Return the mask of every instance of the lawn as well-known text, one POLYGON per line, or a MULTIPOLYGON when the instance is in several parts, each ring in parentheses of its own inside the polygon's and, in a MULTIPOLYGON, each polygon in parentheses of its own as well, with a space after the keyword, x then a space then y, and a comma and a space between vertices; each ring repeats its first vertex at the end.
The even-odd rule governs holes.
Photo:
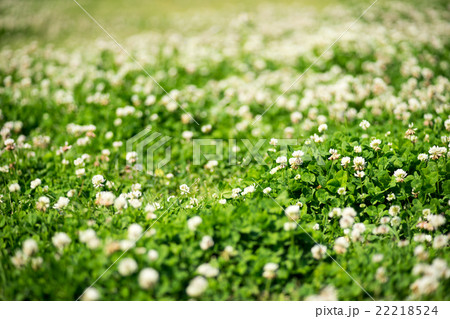
POLYGON ((300 1, 158 1, 78 1, 83 10, 73 1, 41 1, 19 0, 0 3, 0 288, 0 300, 450 300, 449 236, 450 192, 450 12, 446 1, 379 1, 369 8, 372 2, 300 1))

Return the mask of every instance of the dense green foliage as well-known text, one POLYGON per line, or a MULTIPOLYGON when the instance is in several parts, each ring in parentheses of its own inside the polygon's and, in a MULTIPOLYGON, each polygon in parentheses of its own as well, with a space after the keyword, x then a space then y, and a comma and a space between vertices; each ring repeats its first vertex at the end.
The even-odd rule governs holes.
MULTIPOLYGON (((0 300, 65 300, 86 299, 117 300, 281 300, 328 299, 351 300, 449 300, 450 274, 448 248, 450 200, 450 92, 450 71, 449 12, 441 5, 415 8, 402 2, 376 5, 323 56, 325 50, 365 8, 336 7, 321 13, 278 7, 216 21, 214 16, 174 22, 192 24, 183 31, 170 30, 132 37, 122 45, 136 58, 135 62, 111 41, 97 42, 87 48, 76 50, 55 49, 34 44, 14 50, 0 50, 0 91, 2 148, 0 158, 0 300), (126 142, 147 127, 170 138, 171 160, 160 168, 149 170, 146 151, 126 150, 126 142), (201 165, 194 163, 194 139, 223 140, 224 157, 215 161, 201 157, 201 165), (249 155, 248 143, 255 145, 262 140, 259 163, 249 155), (289 145, 284 151, 280 144, 289 138, 289 145), (148 76, 146 72, 159 82, 167 93, 148 76), (131 151, 137 151, 138 162, 134 161, 131 151), (145 267, 156 271, 142 274, 145 267)), ((165 147, 154 154, 158 162, 166 156, 165 147)))

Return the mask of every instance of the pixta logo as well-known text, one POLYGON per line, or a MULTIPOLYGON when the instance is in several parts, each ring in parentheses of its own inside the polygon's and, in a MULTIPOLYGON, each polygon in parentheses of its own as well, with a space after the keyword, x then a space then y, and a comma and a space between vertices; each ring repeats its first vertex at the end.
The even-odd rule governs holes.
POLYGON ((144 170, 154 172, 155 169, 161 168, 171 161, 171 147, 167 144, 173 137, 165 136, 158 132, 152 132, 150 127, 148 127, 126 141, 126 150, 127 154, 126 157, 127 163, 132 165, 139 170, 144 170))

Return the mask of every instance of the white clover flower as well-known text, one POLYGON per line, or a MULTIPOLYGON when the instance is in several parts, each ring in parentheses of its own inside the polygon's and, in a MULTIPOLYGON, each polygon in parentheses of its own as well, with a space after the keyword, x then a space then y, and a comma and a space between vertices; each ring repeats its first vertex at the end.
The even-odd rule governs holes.
POLYGON ((49 208, 50 203, 50 199, 49 198, 45 196, 41 196, 40 198, 39 196, 37 203, 36 202, 36 207, 38 210, 45 211, 49 208))
POLYGON ((363 171, 358 171, 353 175, 358 178, 363 178, 365 176, 365 172, 363 171))
POLYGON ((423 260, 427 259, 429 255, 430 254, 426 251, 424 246, 422 245, 418 245, 414 250, 414 255, 419 258, 417 259, 423 260))
POLYGON ((299 214, 300 207, 297 205, 291 205, 285 209, 285 213, 287 217, 295 221, 299 219, 300 217, 300 212, 299 214))
POLYGON ((334 160, 339 159, 340 155, 336 149, 331 149, 333 148, 329 149, 329 153, 332 155, 327 159, 331 160, 334 160))
POLYGON ((132 164, 136 162, 138 158, 138 156, 137 152, 133 152, 135 151, 131 152, 128 152, 126 155, 126 161, 131 164, 132 164))
POLYGON ((428 156, 429 155, 423 153, 419 154, 417 158, 418 158, 418 160, 422 161, 426 161, 428 160, 428 156))
POLYGON ((9 190, 11 193, 15 192, 19 192, 21 189, 20 185, 18 183, 14 183, 10 185, 9 186, 9 190))
POLYGON ((223 252, 223 255, 227 257, 228 258, 237 254, 236 250, 231 246, 226 246, 223 252))
POLYGON ((242 191, 240 188, 234 188, 236 189, 232 189, 232 198, 235 198, 239 196, 242 191))
POLYGON ((396 216, 392 218, 391 221, 391 226, 394 227, 398 227, 401 223, 401 218, 397 216, 396 216))
POLYGON ((131 258, 123 258, 119 263, 118 268, 118 272, 123 276, 128 276, 136 272, 138 268, 138 266, 135 260, 131 258))
POLYGON ((42 266, 43 262, 43 258, 41 257, 33 257, 35 258, 31 258, 31 266, 33 270, 37 270, 38 269, 42 266))
POLYGON ((377 139, 375 139, 370 142, 370 147, 374 149, 376 151, 380 150, 381 148, 378 146, 381 144, 381 140, 377 139))
POLYGON ((205 125, 201 127, 201 131, 204 133, 208 133, 211 132, 212 128, 212 125, 210 124, 206 124, 208 125, 205 125))
POLYGON ((315 142, 316 143, 322 143, 324 142, 324 138, 323 136, 319 136, 316 134, 312 134, 314 135, 310 136, 311 140, 315 142))
POLYGON ((226 204, 227 200, 225 199, 221 199, 217 202, 220 202, 218 203, 223 205, 226 204))
POLYGON ((126 197, 130 199, 139 199, 142 195, 142 194, 139 190, 135 190, 135 191, 130 192, 126 194, 126 197))
POLYGON ((100 296, 100 294, 97 289, 93 287, 90 287, 86 289, 81 299, 83 301, 95 301, 99 300, 100 296))
POLYGON ((142 203, 139 199, 135 198, 134 198, 129 200, 129 203, 132 207, 137 209, 141 207, 142 205, 142 203))
POLYGON ((359 125, 363 130, 367 130, 370 126, 370 124, 367 120, 363 120, 359 125))
POLYGON ((349 164, 351 160, 350 157, 343 157, 341 160, 341 166, 345 167, 349 164))
POLYGON ((357 223, 353 225, 353 229, 359 231, 360 233, 364 233, 366 230, 366 228, 364 224, 362 223, 357 223))
POLYGON ((437 278, 433 276, 423 276, 425 277, 418 278, 410 287, 414 295, 418 296, 427 295, 428 295, 434 292, 439 286, 439 282, 437 278))
POLYGON ((130 240, 126 239, 125 240, 121 240, 119 243, 119 247, 122 251, 126 251, 134 247, 135 245, 135 241, 130 240))
POLYGON ((133 240, 138 240, 142 234, 143 230, 143 229, 139 224, 133 223, 135 224, 131 224, 128 228, 128 239, 133 240))
POLYGON ((60 232, 58 233, 56 233, 52 238, 52 242, 55 247, 59 249, 63 249, 63 248, 71 243, 71 239, 70 238, 66 233, 60 232))
POLYGON ((400 169, 397 169, 393 174, 393 175, 396 179, 396 182, 403 182, 407 175, 407 174, 404 170, 400 169))
POLYGON ((358 214, 357 213, 352 207, 347 207, 342 210, 342 216, 346 217, 346 216, 350 217, 354 217, 358 214))
POLYGON ((338 237, 335 241, 334 247, 333 248, 336 252, 338 254, 344 254, 349 246, 349 244, 348 240, 344 237, 338 237))
POLYGON ((276 172, 282 168, 281 166, 277 166, 275 167, 270 170, 270 174, 272 175, 276 173, 276 172))
POLYGON ((190 188, 185 184, 181 184, 183 185, 180 185, 179 189, 181 190, 181 194, 183 195, 191 193, 190 192, 190 188))
POLYGON ((248 194, 253 193, 255 191, 255 187, 252 185, 249 186, 244 188, 244 189, 241 194, 243 196, 247 195, 248 194))
POLYGON ((428 222, 432 225, 435 230, 446 223, 446 218, 442 215, 433 215, 431 214, 426 217, 428 222))
POLYGON ((112 144, 115 149, 116 147, 116 149, 121 147, 123 144, 123 142, 121 141, 114 141, 112 144))
POLYGON ((344 195, 346 194, 346 190, 345 187, 340 187, 337 192, 339 195, 344 195))
POLYGON ((433 243, 433 248, 438 249, 440 249, 446 247, 448 243, 448 239, 449 239, 447 235, 439 235, 435 237, 433 243))
POLYGON ((216 160, 212 160, 208 161, 205 165, 204 168, 210 171, 213 171, 214 169, 214 167, 218 166, 218 161, 216 160))
POLYGON ((211 236, 204 236, 201 241, 200 244, 200 246, 202 250, 206 250, 214 246, 214 242, 211 236))
POLYGON ((450 119, 449 117, 446 121, 445 119, 444 125, 447 131, 450 131, 450 119))
POLYGON ((197 268, 197 272, 201 275, 208 278, 215 277, 217 277, 219 273, 219 269, 212 266, 208 263, 206 263, 201 265, 197 268))
POLYGON ((342 229, 350 228, 353 224, 354 222, 354 218, 350 216, 342 216, 342 217, 339 222, 342 229))
POLYGON ((303 115, 299 112, 296 111, 296 112, 291 113, 290 118, 292 122, 293 123, 295 124, 299 122, 303 117, 303 115))
POLYGON ((434 146, 430 148, 428 153, 432 156, 430 157, 435 160, 443 156, 447 153, 447 149, 444 147, 442 147, 434 146))
POLYGON ((353 160, 353 162, 354 166, 353 166, 355 170, 360 170, 361 172, 364 168, 366 164, 365 159, 362 157, 355 157, 353 160))
POLYGON ((298 158, 302 158, 300 157, 304 156, 304 152, 300 150, 297 150, 293 152, 292 155, 293 157, 298 158))
POLYGON ((401 209, 401 207, 397 205, 394 205, 389 208, 389 214, 392 216, 397 216, 401 209))
POLYGON ((64 208, 68 205, 70 201, 69 198, 63 197, 59 197, 59 198, 56 204, 54 204, 53 208, 56 209, 60 210, 64 208))
POLYGON ((94 188, 98 188, 103 186, 103 184, 106 180, 105 179, 102 175, 95 175, 95 177, 94 175, 92 179, 92 183, 94 187, 94 188))
POLYGON ((292 168, 295 169, 303 163, 302 159, 299 157, 291 157, 293 158, 289 158, 289 163, 292 168))
POLYGON ((81 177, 85 175, 86 173, 86 172, 85 168, 79 168, 81 169, 77 169, 75 172, 75 174, 77 177, 81 177))
POLYGON ((184 131, 182 134, 182 138, 188 141, 191 140, 194 134, 193 132, 189 131, 184 131))
POLYGON ((14 150, 15 146, 15 141, 13 139, 9 138, 4 141, 4 144, 6 148, 6 150, 14 150))
POLYGON ((354 152, 357 153, 361 153, 362 151, 362 147, 358 145, 356 146, 354 146, 354 152))
POLYGON ((274 138, 271 138, 270 142, 268 143, 273 146, 277 146, 278 142, 278 140, 274 138))
POLYGON ((328 128, 327 124, 321 124, 320 126, 319 124, 318 131, 319 133, 323 133, 322 132, 327 130, 328 128))
POLYGON ((197 228, 202 222, 202 218, 199 216, 194 216, 187 221, 188 229, 192 231, 195 231, 197 228))
POLYGON ((113 205, 115 200, 115 195, 111 192, 107 191, 103 191, 96 194, 96 199, 95 203, 98 205, 103 206, 109 206, 113 205))
POLYGON ((386 269, 383 267, 379 267, 376 272, 375 277, 378 281, 382 283, 386 283, 388 279, 388 277, 386 275, 386 269))
POLYGON ((84 165, 84 159, 82 158, 78 158, 74 160, 74 165, 76 166, 80 166, 84 165))
POLYGON ((158 259, 159 255, 159 254, 156 250, 152 249, 150 249, 147 254, 148 259, 151 261, 156 261, 158 259))
POLYGON ((11 261, 13 265, 17 268, 21 268, 22 267, 26 264, 27 260, 27 256, 25 256, 23 252, 19 250, 19 252, 18 250, 12 258, 11 256, 11 261))
POLYGON ((388 193, 387 200, 390 201, 397 199, 396 198, 395 194, 394 193, 390 193, 389 195, 388 193))
POLYGON ((286 156, 281 156, 276 159, 276 163, 281 165, 282 166, 286 165, 288 161, 286 156))
POLYGON ((151 268, 143 268, 139 274, 138 279, 139 286, 143 289, 149 289, 155 286, 159 279, 159 274, 155 269, 151 268))
POLYGON ((268 279, 272 279, 276 277, 276 273, 279 267, 280 266, 276 263, 268 263, 264 266, 263 277, 268 279))
POLYGON ((79 238, 80 242, 85 243, 86 243, 96 238, 96 234, 95 230, 91 229, 86 229, 88 230, 80 231, 79 234, 79 238))
POLYGON ((431 214, 431 210, 428 208, 424 209, 422 211, 423 216, 426 217, 431 214))
POLYGON ((431 235, 423 234, 415 234, 413 238, 413 241, 416 242, 431 242, 432 238, 431 235))
POLYGON ((268 194, 273 190, 269 187, 268 187, 264 189, 263 192, 264 194, 268 194))
POLYGON ((329 212, 328 216, 331 218, 336 217, 334 216, 339 217, 342 215, 342 210, 339 208, 334 208, 329 212))
POLYGON ((9 166, 7 165, 2 166, 0 168, 0 172, 4 173, 8 173, 9 171, 9 166))
POLYGON ((137 183, 133 184, 131 186, 132 193, 133 192, 141 191, 142 187, 141 184, 137 183))
POLYGON ((382 261, 384 257, 384 255, 382 254, 374 254, 372 257, 372 262, 374 263, 378 263, 382 261))
POLYGON ((126 209, 128 205, 127 202, 126 198, 120 196, 114 200, 114 206, 118 211, 126 209))
POLYGON ((144 211, 147 213, 152 213, 161 208, 161 205, 159 203, 155 202, 154 203, 150 203, 145 206, 144 211))
POLYGON ((283 226, 284 230, 287 231, 291 231, 297 228, 297 224, 294 222, 286 222, 283 226))
POLYGON ((325 258, 326 256, 327 247, 322 245, 317 244, 312 247, 311 252, 313 256, 313 258, 317 259, 317 260, 325 258))
POLYGON ((372 231, 373 234, 376 235, 383 235, 388 233, 389 231, 389 227, 386 225, 384 224, 374 228, 372 231))
POLYGON ((201 276, 198 276, 193 279, 190 282, 186 290, 186 293, 191 297, 197 297, 201 296, 208 287, 208 282, 205 278, 201 276))
POLYGON ((320 229, 320 226, 317 222, 312 228, 312 229, 317 231, 318 230, 320 229))
POLYGON ((31 238, 24 241, 22 246, 22 250, 25 256, 29 257, 38 252, 38 247, 37 243, 33 238, 32 240, 31 238))
POLYGON ((41 180, 38 178, 36 179, 32 181, 31 180, 30 187, 32 189, 34 189, 40 185, 41 185, 41 180))

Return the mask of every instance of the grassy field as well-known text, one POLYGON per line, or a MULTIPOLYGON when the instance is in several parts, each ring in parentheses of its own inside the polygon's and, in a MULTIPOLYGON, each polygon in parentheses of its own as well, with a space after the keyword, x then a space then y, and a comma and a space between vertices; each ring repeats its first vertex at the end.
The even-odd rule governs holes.
MULTIPOLYGON (((108 31, 122 39, 137 34, 151 31, 164 32, 168 27, 183 31, 187 25, 177 25, 178 18, 195 17, 189 20, 197 25, 201 24, 205 16, 212 14, 217 18, 223 20, 241 12, 250 12, 255 11, 260 7, 274 4, 266 0, 261 1, 253 0, 238 1, 198 0, 157 0, 145 1, 131 0, 91 1, 81 0, 77 2, 96 18, 108 31)), ((75 48, 98 38, 104 38, 105 34, 95 25, 73 0, 45 0, 41 1, 27 0, 5 0, 0 3, 0 45, 17 47, 31 41, 37 41, 42 44, 50 43, 71 48, 75 48)), ((277 6, 293 5, 301 10, 308 8, 322 9, 330 4, 337 3, 333 0, 323 0, 319 1, 305 0, 297 1, 283 0, 277 2, 277 6)))
POLYGON ((379 2, 353 24, 370 3, 356 2, 316 2, 207 1, 79 1, 106 30, 116 37, 120 48, 71 1, 2 1, 0 3, 0 138, 0 300, 450 300, 450 256, 448 252, 450 200, 450 60, 450 14, 446 2, 379 2))

